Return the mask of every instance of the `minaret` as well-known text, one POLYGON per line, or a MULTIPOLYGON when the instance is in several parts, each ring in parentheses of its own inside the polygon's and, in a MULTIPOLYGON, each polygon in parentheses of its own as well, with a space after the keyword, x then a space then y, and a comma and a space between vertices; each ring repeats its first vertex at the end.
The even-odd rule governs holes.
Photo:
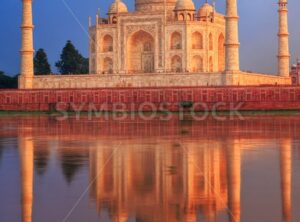
POLYGON ((231 146, 227 147, 227 159, 228 181, 228 201, 229 221, 232 222, 240 222, 241 218, 241 151, 240 142, 238 141, 234 141, 231 146))
POLYGON ((290 62, 289 43, 288 22, 288 16, 287 1, 289 0, 279 0, 279 11, 278 9, 279 17, 279 22, 278 43, 278 72, 280 76, 287 77, 289 76, 290 62))
POLYGON ((290 140, 288 139, 283 139, 280 144, 280 168, 281 182, 282 202, 282 209, 283 221, 286 222, 290 222, 291 220, 291 215, 292 209, 291 204, 291 197, 292 199, 291 191, 292 181, 291 183, 292 177, 292 145, 290 140))
POLYGON ((20 52, 21 56, 21 68, 20 72, 21 76, 20 79, 19 88, 24 89, 28 89, 32 88, 32 83, 34 75, 33 54, 34 54, 33 43, 33 29, 34 27, 32 21, 32 0, 22 0, 23 2, 23 14, 21 30, 22 30, 22 44, 20 52))
POLYGON ((33 143, 32 138, 24 136, 23 138, 22 135, 19 139, 19 149, 21 162, 20 166, 21 170, 21 195, 22 217, 22 222, 31 222, 32 220, 32 216, 33 196, 33 183, 34 177, 33 172, 34 156, 33 158, 34 152, 34 147, 33 143))
POLYGON ((238 19, 239 21, 237 6, 237 0, 226 0, 226 40, 225 44, 226 48, 226 72, 228 73, 232 73, 237 72, 240 70, 239 63, 239 50, 240 44, 239 44, 238 23, 238 19))

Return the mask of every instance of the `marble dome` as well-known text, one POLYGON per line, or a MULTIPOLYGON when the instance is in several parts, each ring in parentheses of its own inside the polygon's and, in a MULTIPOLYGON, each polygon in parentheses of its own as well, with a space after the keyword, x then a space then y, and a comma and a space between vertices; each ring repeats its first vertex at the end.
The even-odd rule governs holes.
POLYGON ((211 5, 207 3, 206 3, 199 9, 198 14, 199 17, 204 17, 208 15, 214 11, 214 7, 211 5))
POLYGON ((115 2, 111 4, 110 9, 109 7, 109 12, 107 13, 111 14, 114 14, 128 12, 128 9, 125 3, 122 2, 122 0, 115 0, 115 2))
POLYGON ((195 10, 195 6, 192 0, 178 0, 176 4, 175 10, 195 10))

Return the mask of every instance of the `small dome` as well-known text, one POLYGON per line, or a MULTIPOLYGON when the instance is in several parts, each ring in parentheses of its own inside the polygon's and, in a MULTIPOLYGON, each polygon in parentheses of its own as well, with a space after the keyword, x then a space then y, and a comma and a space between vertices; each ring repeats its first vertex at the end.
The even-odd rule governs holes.
POLYGON ((108 14, 112 14, 123 13, 128 12, 128 9, 125 3, 122 2, 122 0, 115 0, 115 2, 111 4, 108 14))
POLYGON ((214 12, 214 7, 211 5, 207 3, 206 3, 199 9, 198 14, 198 16, 201 17, 205 17, 209 15, 210 15, 210 13, 214 12))
POLYGON ((192 0, 177 0, 175 8, 175 10, 195 10, 195 6, 192 0))

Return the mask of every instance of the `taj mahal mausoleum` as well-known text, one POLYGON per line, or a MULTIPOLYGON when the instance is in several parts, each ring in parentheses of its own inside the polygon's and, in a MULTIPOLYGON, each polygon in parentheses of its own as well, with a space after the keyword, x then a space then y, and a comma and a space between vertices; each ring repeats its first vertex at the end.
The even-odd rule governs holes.
MULTIPOLYGON (((300 57, 293 65, 290 55, 300 49, 300 30, 294 29, 290 38, 288 26, 288 0, 221 0, 216 4, 214 0, 77 0, 41 1, 21 0, 22 8, 21 42, 20 57, 20 75, 11 76, 0 70, 0 222, 53 222, 57 221, 68 222, 286 222, 300 221, 300 57), (63 48, 60 59, 55 65, 60 74, 51 73, 51 67, 44 49, 35 50, 41 42, 54 49, 67 35, 72 37, 63 48), (249 20, 240 26, 247 36, 239 36, 240 14, 238 8, 239 2, 249 20), (72 43, 85 43, 86 55, 81 55, 72 43), (254 71, 258 66, 271 69, 273 73, 254 71), (34 9, 37 9, 37 29, 33 23, 34 9), (96 3, 108 9, 93 11, 96 3), (79 19, 83 14, 86 25, 82 26, 79 19), (289 39, 299 41, 290 47, 289 39), (244 60, 251 71, 244 71, 244 60), (39 30, 35 45, 34 30, 39 30), (248 44, 249 48, 243 51, 243 46, 248 44), (243 57, 244 52, 251 52, 248 56, 243 57), (264 35, 267 29, 272 36, 264 35)), ((7 0, 0 9, 5 10, 3 22, 5 29, 2 39, 5 44, 0 54, 0 68, 7 60, 6 67, 13 70, 14 66, 9 60, 14 53, 15 35, 8 30, 18 18, 19 8, 14 1, 7 0)), ((296 0, 290 3, 292 23, 299 23, 300 0, 296 0)))
POLYGON ((149 111, 148 103, 156 110, 180 111, 186 103, 191 106, 184 110, 202 111, 207 110, 232 110, 237 105, 239 110, 300 110, 299 61, 295 66, 290 64, 287 0, 279 0, 278 7, 278 45, 277 60, 278 66, 275 74, 264 74, 256 72, 245 72, 240 67, 240 54, 238 0, 226 0, 226 15, 219 13, 214 4, 205 3, 197 9, 193 0, 135 0, 135 7, 134 11, 129 11, 123 0, 113 0, 105 17, 96 12, 96 19, 89 18, 88 30, 89 34, 89 74, 49 75, 34 75, 34 69, 33 58, 34 54, 32 0, 22 0, 23 5, 21 61, 21 67, 18 90, 0 90, 0 110, 33 111, 70 110, 76 110, 78 106, 85 110, 90 110, 92 105, 96 110, 115 111, 115 104, 124 104, 123 111, 149 111))
POLYGON ((239 51, 240 46, 239 39, 239 18, 237 6, 238 0, 226 0, 226 15, 217 12, 215 5, 207 2, 197 9, 194 4, 193 0, 135 0, 135 11, 129 11, 125 3, 121 0, 113 0, 105 18, 97 12, 96 19, 89 19, 89 35, 90 39, 89 50, 89 75, 48 75, 34 76, 33 58, 34 50, 32 12, 32 0, 23 0, 22 40, 21 57, 21 74, 19 80, 19 89, 77 89, 88 88, 175 87, 230 86, 291 85, 287 0, 279 0, 278 45, 278 70, 276 74, 265 74, 241 71, 239 51))

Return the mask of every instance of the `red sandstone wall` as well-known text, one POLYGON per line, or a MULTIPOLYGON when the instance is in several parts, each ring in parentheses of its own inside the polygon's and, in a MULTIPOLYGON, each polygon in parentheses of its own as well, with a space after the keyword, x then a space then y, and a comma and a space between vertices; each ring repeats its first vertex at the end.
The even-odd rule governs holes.
POLYGON ((91 109, 104 110, 151 110, 155 107, 156 109, 177 111, 181 108, 180 104, 184 101, 191 101, 195 106, 195 110, 211 109, 222 110, 226 110, 234 108, 241 110, 293 110, 300 109, 300 86, 260 86, 258 87, 187 87, 165 88, 136 88, 126 89, 122 88, 114 89, 91 89, 39 90, 0 90, 0 110, 44 111, 53 110, 57 108, 71 110, 81 108, 85 110, 91 109), (122 107, 118 103, 123 103, 122 107))

